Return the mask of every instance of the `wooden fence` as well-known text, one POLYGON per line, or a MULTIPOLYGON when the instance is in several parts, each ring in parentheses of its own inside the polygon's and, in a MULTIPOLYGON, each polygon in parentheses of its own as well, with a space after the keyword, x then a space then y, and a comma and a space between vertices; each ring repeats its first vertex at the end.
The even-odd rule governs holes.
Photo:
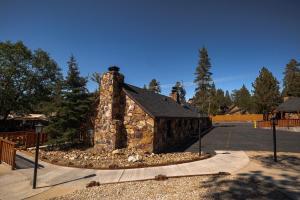
POLYGON ((259 121, 263 120, 263 115, 261 114, 242 114, 244 115, 238 114, 234 114, 236 115, 219 115, 213 116, 211 117, 213 122, 242 122, 255 121, 259 121))
MULTIPOLYGON (((17 146, 21 146, 25 148, 32 147, 34 147, 36 143, 36 138, 37 136, 35 132, 33 131, 19 131, 15 132, 0 132, 0 138, 3 138, 11 141, 16 143, 17 146)), ((40 138, 40 144, 45 144, 43 143, 47 142, 47 134, 43 133, 41 133, 40 138)))
POLYGON ((15 165, 16 151, 16 144, 13 142, 5 139, 1 139, 0 137, 0 163, 5 162, 7 164, 11 165, 12 170, 15 169, 15 165))
MULTIPOLYGON (((280 119, 282 120, 278 120, 278 125, 275 126, 282 127, 293 127, 300 126, 300 119, 280 119)), ((256 124, 257 127, 260 128, 267 127, 271 127, 271 125, 270 121, 257 121, 256 124)))

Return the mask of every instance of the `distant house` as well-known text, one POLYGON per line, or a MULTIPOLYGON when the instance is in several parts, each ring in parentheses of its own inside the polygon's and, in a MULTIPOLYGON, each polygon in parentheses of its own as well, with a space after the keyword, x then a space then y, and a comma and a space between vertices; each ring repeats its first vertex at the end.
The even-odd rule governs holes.
POLYGON ((228 107, 230 108, 227 109, 225 114, 233 115, 234 114, 249 114, 249 112, 241 108, 234 104, 228 107))
POLYGON ((101 79, 100 98, 98 109, 98 113, 95 120, 94 143, 95 148, 107 151, 123 147, 141 149, 150 152, 164 152, 171 148, 183 145, 193 137, 199 133, 199 125, 202 130, 208 128, 211 124, 209 118, 200 115, 197 111, 187 104, 180 102, 178 94, 176 90, 172 90, 170 97, 166 96, 128 84, 124 83, 124 76, 120 73, 118 67, 110 67, 108 72, 104 73, 101 79))
POLYGON ((7 120, 3 121, 0 120, 0 132, 3 131, 14 131, 23 130, 34 129, 35 125, 38 123, 40 123, 47 124, 48 120, 48 118, 43 114, 27 114, 25 115, 9 114, 7 120))
POLYGON ((284 102, 278 106, 276 110, 277 114, 282 119, 300 119, 300 97, 285 97, 284 100, 284 102))

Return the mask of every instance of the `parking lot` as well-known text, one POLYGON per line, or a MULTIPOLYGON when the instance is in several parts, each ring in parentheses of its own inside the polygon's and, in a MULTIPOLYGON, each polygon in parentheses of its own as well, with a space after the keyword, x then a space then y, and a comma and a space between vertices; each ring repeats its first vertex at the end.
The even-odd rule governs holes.
MULTIPOLYGON (((202 146, 204 150, 232 150, 255 151, 273 151, 273 137, 272 130, 266 129, 254 128, 252 123, 219 123, 218 124, 214 124, 214 128, 207 134, 202 138, 202 146)), ((277 152, 287 152, 300 153, 300 133, 296 132, 281 131, 277 131, 277 152)), ((198 151, 198 142, 189 147, 186 151, 198 151)))

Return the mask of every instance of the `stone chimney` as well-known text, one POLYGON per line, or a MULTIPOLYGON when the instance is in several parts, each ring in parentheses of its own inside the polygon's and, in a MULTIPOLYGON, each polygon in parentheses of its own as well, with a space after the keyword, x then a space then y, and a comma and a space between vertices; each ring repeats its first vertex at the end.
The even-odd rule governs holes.
POLYGON ((111 151, 114 149, 123 147, 124 143, 123 128, 123 119, 125 107, 125 95, 122 89, 124 81, 124 77, 119 71, 119 67, 113 66, 108 68, 108 72, 104 73, 101 78, 100 98, 100 102, 97 109, 97 115, 95 121, 95 125, 94 144, 95 148, 107 151, 111 151))
POLYGON ((181 103, 180 100, 179 94, 176 87, 172 87, 171 94, 170 92, 170 97, 179 104, 181 103))

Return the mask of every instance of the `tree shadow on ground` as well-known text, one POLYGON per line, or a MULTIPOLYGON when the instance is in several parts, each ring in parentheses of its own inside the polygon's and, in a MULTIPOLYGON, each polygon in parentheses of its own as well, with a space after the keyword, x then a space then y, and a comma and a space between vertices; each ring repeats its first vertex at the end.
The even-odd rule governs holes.
POLYGON ((261 171, 252 171, 248 173, 242 173, 237 175, 231 176, 214 176, 203 182, 199 187, 208 189, 208 192, 206 193, 204 198, 211 199, 229 200, 230 199, 255 199, 259 200, 270 199, 278 200, 289 199, 296 199, 300 197, 300 193, 286 188, 289 188, 285 186, 292 186, 295 188, 300 188, 300 183, 295 181, 295 177, 285 175, 283 181, 277 181, 277 185, 273 184, 276 182, 272 177, 264 175, 261 171))
POLYGON ((269 154, 271 155, 260 155, 250 156, 251 159, 258 161, 265 167, 270 168, 270 167, 283 170, 285 169, 289 169, 289 171, 299 172, 300 175, 300 159, 299 155, 298 157, 293 155, 285 154, 281 154, 277 155, 277 162, 274 162, 273 158, 273 154, 269 154))

